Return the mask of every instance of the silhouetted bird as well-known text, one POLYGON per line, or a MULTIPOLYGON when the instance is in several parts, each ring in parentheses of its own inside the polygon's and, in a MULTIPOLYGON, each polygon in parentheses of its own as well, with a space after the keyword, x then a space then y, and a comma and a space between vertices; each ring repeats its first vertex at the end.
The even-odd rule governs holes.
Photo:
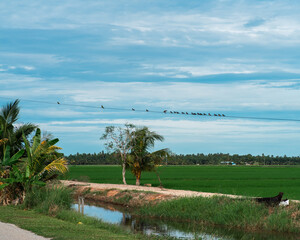
POLYGON ((216 114, 214 114, 214 116, 219 116, 216 114))
POLYGON ((226 115, 222 114, 223 117, 226 117, 224 116, 226 115))
POLYGON ((60 102, 57 102, 57 104, 60 104, 60 102))
POLYGON ((165 113, 168 111, 166 110, 162 111, 165 113))
POLYGON ((206 116, 206 113, 203 113, 204 116, 206 116))
POLYGON ((146 112, 149 112, 148 108, 147 110, 146 108, 146 112))
POLYGON ((172 113, 174 112, 170 111, 171 114, 174 114, 172 113))
POLYGON ((208 112, 208 116, 211 116, 210 112, 209 114, 208 112))
POLYGON ((218 116, 221 116, 219 113, 218 116))
POLYGON ((101 105, 101 108, 104 109, 104 107, 105 106, 101 105))
POLYGON ((183 111, 182 114, 185 114, 183 111))
POLYGON ((186 112, 187 115, 190 113, 186 112))
POLYGON ((135 111, 134 107, 133 109, 132 107, 132 111, 135 111))

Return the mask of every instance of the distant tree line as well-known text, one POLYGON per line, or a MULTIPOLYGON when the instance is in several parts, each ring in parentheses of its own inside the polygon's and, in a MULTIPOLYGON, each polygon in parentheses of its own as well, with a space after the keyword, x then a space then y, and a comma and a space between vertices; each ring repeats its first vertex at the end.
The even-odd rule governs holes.
MULTIPOLYGON (((163 165, 223 165, 230 164, 234 163, 238 165, 300 165, 300 156, 290 157, 286 156, 261 155, 255 156, 250 154, 246 155, 241 155, 235 154, 233 155, 220 153, 210 154, 204 154, 173 154, 163 161, 163 165)), ((121 160, 119 155, 102 151, 102 152, 90 154, 82 153, 83 154, 78 153, 74 155, 70 155, 66 157, 70 164, 75 165, 120 165, 121 160)))

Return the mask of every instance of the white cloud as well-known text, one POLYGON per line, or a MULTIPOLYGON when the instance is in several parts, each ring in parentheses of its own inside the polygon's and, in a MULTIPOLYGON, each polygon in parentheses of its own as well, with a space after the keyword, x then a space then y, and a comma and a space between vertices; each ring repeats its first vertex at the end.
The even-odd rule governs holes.
POLYGON ((300 131, 300 125, 296 123, 294 124, 287 124, 287 122, 276 122, 249 120, 210 119, 202 117, 198 117, 198 119, 188 120, 174 120, 166 118, 160 119, 101 119, 85 120, 63 121, 54 121, 40 124, 42 127, 51 131, 62 132, 87 132, 94 133, 96 132, 100 134, 104 131, 105 126, 112 125, 123 125, 129 122, 139 126, 147 126, 163 135, 168 143, 185 141, 186 142, 204 142, 208 139, 220 139, 233 141, 243 141, 241 142, 253 141, 262 142, 267 140, 269 141, 281 139, 298 138, 300 131))
POLYGON ((300 111, 300 96, 299 81, 295 80, 269 81, 261 80, 237 82, 217 83, 172 82, 80 82, 68 81, 64 80, 62 85, 51 81, 46 82, 38 78, 22 76, 17 76, 10 74, 0 74, 0 82, 3 86, 0 90, 0 95, 8 97, 14 97, 29 99, 46 99, 53 102, 60 101, 63 103, 73 103, 81 105, 100 106, 128 108, 134 107, 142 110, 146 108, 162 111, 163 109, 182 111, 217 111, 221 112, 226 111, 300 111))
POLYGON ((31 71, 35 69, 33 66, 22 66, 22 68, 28 71, 31 71))

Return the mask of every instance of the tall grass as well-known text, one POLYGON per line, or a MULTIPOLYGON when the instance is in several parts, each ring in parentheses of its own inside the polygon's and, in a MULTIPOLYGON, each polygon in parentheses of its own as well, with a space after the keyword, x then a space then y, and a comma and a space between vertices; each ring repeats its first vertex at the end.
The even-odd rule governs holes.
POLYGON ((67 210, 71 209, 71 205, 73 201, 71 193, 73 191, 67 188, 60 185, 55 185, 51 187, 47 186, 41 187, 36 186, 31 189, 27 191, 26 196, 23 203, 21 207, 35 210, 38 212, 46 214, 55 215, 58 211, 63 210, 67 210))
POLYGON ((210 198, 197 197, 193 198, 185 198, 177 199, 160 203, 154 206, 147 206, 143 207, 137 211, 137 214, 167 219, 176 219, 179 221, 195 221, 210 224, 221 225, 242 228, 250 230, 272 230, 284 232, 300 232, 300 229, 293 216, 298 208, 300 207, 295 205, 294 207, 286 208, 281 207, 269 208, 264 205, 256 203, 250 200, 232 199, 224 197, 214 197, 210 198))

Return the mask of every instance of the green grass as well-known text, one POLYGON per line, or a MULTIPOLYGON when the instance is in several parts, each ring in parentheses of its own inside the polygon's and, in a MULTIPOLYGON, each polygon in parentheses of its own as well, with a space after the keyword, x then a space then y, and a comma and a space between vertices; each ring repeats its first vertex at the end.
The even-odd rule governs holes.
POLYGON ((65 187, 61 185, 57 185, 53 186, 44 187, 34 186, 26 192, 26 196, 24 201, 20 207, 28 209, 33 209, 41 213, 53 215, 62 210, 71 210, 71 204, 73 203, 72 190, 65 187))
MULTIPOLYGON (((250 196, 270 196, 277 195, 280 191, 284 192, 284 198, 295 199, 300 200, 300 167, 296 166, 208 166, 164 166, 159 168, 160 177, 165 188, 189 190, 209 192, 214 192, 250 196)), ((69 179, 80 179, 80 177, 87 176, 91 182, 98 183, 112 183, 121 184, 121 166, 70 166, 70 171, 67 177, 69 179)), ((141 184, 150 183, 154 186, 160 186, 155 173, 150 172, 142 172, 141 184)), ((135 184, 135 178, 128 170, 126 174, 128 184, 135 184)))
POLYGON ((125 240, 148 239, 166 239, 164 238, 143 236, 139 234, 135 234, 129 233, 117 226, 110 224, 104 223, 94 218, 83 216, 76 212, 64 210, 60 211, 55 217, 50 217, 32 210, 22 210, 18 208, 9 206, 0 206, 0 221, 14 224, 22 228, 33 232, 41 236, 52 238, 54 240, 102 240, 115 240, 120 239, 125 240), (78 224, 79 221, 83 224, 78 224))
POLYGON ((160 218, 181 221, 191 221, 224 226, 235 227, 250 230, 257 230, 272 231, 296 233, 300 232, 299 218, 300 218, 300 204, 294 204, 288 208, 282 207, 277 207, 271 208, 267 207, 263 204, 259 204, 249 200, 233 199, 226 197, 215 197, 211 198, 195 197, 193 198, 182 198, 159 203, 155 205, 144 206, 136 211, 138 215, 160 218))

